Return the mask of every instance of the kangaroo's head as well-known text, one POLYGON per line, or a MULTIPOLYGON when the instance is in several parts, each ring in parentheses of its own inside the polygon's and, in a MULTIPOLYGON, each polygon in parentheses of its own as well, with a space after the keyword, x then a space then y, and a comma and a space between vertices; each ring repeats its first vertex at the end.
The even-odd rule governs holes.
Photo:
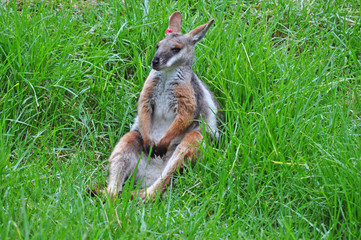
POLYGON ((192 66, 193 62, 194 54, 194 50, 195 44, 203 38, 208 30, 212 24, 214 20, 212 19, 207 23, 197 27, 186 34, 182 35, 181 30, 182 17, 180 12, 174 12, 171 16, 169 22, 169 26, 166 32, 166 37, 157 44, 157 50, 154 57, 152 61, 152 68, 156 70, 164 70, 173 68, 181 66, 192 66))

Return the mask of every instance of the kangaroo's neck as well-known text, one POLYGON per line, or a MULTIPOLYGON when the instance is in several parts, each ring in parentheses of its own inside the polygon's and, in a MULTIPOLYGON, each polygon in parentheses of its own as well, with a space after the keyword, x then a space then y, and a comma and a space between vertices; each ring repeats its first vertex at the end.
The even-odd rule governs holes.
POLYGON ((193 72, 192 67, 191 65, 188 65, 184 66, 180 66, 163 70, 157 71, 157 75, 159 76, 159 80, 160 80, 163 82, 189 82, 191 79, 193 72))

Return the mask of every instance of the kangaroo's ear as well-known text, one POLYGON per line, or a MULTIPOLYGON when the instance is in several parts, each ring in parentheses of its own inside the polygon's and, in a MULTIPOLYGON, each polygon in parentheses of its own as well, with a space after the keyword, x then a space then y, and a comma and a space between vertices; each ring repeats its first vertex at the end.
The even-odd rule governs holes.
POLYGON ((214 18, 207 23, 200 26, 192 30, 188 33, 186 34, 191 40, 193 44, 197 43, 199 41, 203 38, 210 27, 214 21, 214 18))
POLYGON ((167 31, 170 30, 169 32, 181 33, 181 29, 182 17, 181 13, 179 11, 175 11, 170 17, 169 22, 169 26, 167 30, 167 31))

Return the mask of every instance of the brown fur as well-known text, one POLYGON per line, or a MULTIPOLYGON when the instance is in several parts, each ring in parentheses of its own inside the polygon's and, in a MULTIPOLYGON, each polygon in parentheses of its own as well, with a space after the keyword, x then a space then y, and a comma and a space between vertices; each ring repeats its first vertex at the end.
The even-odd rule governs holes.
POLYGON ((113 162, 112 161, 112 159, 115 159, 119 154, 120 156, 121 152, 115 150, 120 149, 140 149, 142 138, 142 136, 136 131, 132 131, 127 133, 119 140, 119 141, 114 150, 112 155, 110 157, 109 163, 113 162))
POLYGON ((172 46, 175 48, 183 48, 184 46, 184 45, 177 43, 176 43, 172 46))
POLYGON ((206 27, 208 23, 207 23, 205 24, 204 24, 200 26, 199 26, 188 33, 188 35, 193 36, 197 35, 199 33, 206 27))
POLYGON ((141 128, 141 132, 143 139, 144 144, 144 148, 148 150, 154 143, 150 138, 149 135, 150 131, 151 111, 151 101, 150 103, 152 93, 153 93, 156 83, 156 79, 149 77, 146 81, 141 92, 139 100, 138 111, 139 121, 141 128))
MULTIPOLYGON (((170 172, 175 172, 176 168, 180 169, 183 168, 185 162, 188 160, 192 161, 196 158, 199 147, 198 144, 202 141, 203 137, 200 131, 192 131, 186 135, 179 146, 178 146, 176 154, 180 154, 181 156, 172 166, 170 172)), ((162 187, 164 187, 169 184, 171 177, 171 175, 167 175, 167 177, 163 180, 162 187)))

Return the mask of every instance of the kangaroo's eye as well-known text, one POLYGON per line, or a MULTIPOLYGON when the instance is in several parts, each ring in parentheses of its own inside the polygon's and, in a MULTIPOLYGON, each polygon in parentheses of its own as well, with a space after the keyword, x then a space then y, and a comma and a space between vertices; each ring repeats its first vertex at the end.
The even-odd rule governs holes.
POLYGON ((173 48, 171 49, 173 53, 177 53, 182 49, 180 48, 173 48))
POLYGON ((159 45, 156 45, 156 49, 160 48, 159 47, 159 45))

